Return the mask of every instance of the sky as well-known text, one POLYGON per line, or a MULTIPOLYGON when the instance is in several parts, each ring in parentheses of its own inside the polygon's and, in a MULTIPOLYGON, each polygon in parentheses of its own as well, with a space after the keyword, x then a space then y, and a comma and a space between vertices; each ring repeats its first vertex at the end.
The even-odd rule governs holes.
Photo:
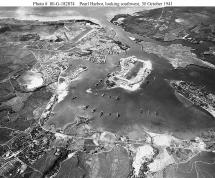
POLYGON ((39 20, 43 21, 50 20, 63 20, 82 17, 85 16, 85 17, 94 18, 102 16, 108 18, 112 17, 116 14, 125 13, 130 13, 145 10, 143 9, 147 9, 143 7, 132 7, 130 8, 116 7, 68 7, 0 7, 0 18, 14 18, 22 20, 39 20))

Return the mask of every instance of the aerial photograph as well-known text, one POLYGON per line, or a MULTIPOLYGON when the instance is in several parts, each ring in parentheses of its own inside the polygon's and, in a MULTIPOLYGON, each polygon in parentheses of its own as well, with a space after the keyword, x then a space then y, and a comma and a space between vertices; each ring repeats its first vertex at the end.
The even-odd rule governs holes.
POLYGON ((0 7, 0 178, 215 178, 215 7, 171 7, 36 7, 0 7))

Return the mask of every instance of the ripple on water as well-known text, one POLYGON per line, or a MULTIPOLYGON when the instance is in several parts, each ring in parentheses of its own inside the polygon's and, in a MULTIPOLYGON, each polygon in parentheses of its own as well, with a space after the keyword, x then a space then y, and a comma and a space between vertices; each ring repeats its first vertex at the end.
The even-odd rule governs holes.
MULTIPOLYGON (((98 129, 101 129, 118 133, 133 125, 138 125, 146 127, 156 132, 170 132, 177 136, 184 137, 190 134, 199 132, 199 130, 209 128, 215 126, 215 122, 210 116, 194 107, 185 107, 176 97, 172 89, 164 79, 162 75, 163 71, 168 70, 169 67, 160 69, 158 61, 149 55, 146 58, 156 62, 153 73, 148 77, 149 83, 142 85, 140 90, 133 92, 128 92, 122 89, 118 88, 106 90, 101 87, 95 87, 95 84, 104 79, 106 75, 116 69, 117 62, 121 56, 109 56, 108 62, 104 65, 94 64, 86 61, 82 63, 88 67, 88 70, 82 74, 80 79, 71 84, 70 91, 63 102, 59 103, 55 108, 55 112, 58 113, 51 122, 55 123, 57 127, 62 127, 69 123, 73 122, 75 117, 78 115, 83 115, 93 117, 95 121, 91 122, 92 126, 98 129), (80 108, 89 104, 89 108, 83 111, 80 108), (92 93, 87 93, 86 90, 92 87, 92 93), (117 96, 121 99, 116 100, 117 96), (102 111, 102 117, 100 116, 102 111)), ((137 58, 141 58, 141 54, 138 50, 137 58)), ((143 59, 146 59, 143 53, 143 59)))

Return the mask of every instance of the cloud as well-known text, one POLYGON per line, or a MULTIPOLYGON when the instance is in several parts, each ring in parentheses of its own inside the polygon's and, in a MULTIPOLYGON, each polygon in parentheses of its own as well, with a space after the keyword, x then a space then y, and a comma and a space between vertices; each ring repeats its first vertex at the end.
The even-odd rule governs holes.
POLYGON ((15 18, 23 20, 39 20, 44 21, 55 20, 70 19, 74 16, 80 16, 81 14, 77 11, 73 9, 65 8, 61 8, 45 7, 39 8, 23 7, 19 7, 15 12, 15 18))
POLYGON ((133 13, 139 11, 145 10, 147 8, 141 7, 133 7, 129 8, 121 7, 10 7, 12 8, 6 7, 0 7, 0 18, 14 18, 22 20, 30 20, 51 21, 62 20, 83 19, 87 19, 92 20, 97 23, 99 23, 107 19, 110 20, 114 15, 124 13, 133 13))

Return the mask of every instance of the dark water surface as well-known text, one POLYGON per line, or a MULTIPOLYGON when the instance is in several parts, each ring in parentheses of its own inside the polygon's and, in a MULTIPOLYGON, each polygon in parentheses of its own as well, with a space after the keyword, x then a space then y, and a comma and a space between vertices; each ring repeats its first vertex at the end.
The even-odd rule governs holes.
MULTIPOLYGON (((81 75, 81 79, 76 81, 72 82, 68 96, 60 103, 55 108, 56 115, 52 119, 48 121, 48 124, 54 124, 59 128, 63 128, 68 124, 73 122, 76 116, 88 116, 94 119, 91 124, 93 128, 110 131, 115 133, 127 135, 132 132, 136 131, 140 136, 143 129, 148 129, 154 132, 168 132, 174 135, 185 139, 199 134, 201 130, 215 127, 215 120, 206 112, 192 105, 187 107, 182 104, 175 95, 173 90, 164 79, 173 79, 178 80, 193 81, 198 84, 204 86, 210 91, 215 93, 215 86, 214 82, 215 74, 214 70, 192 65, 182 69, 174 70, 168 61, 152 54, 148 54, 142 51, 140 46, 128 38, 136 35, 125 32, 121 28, 114 25, 109 22, 111 16, 122 13, 124 14, 132 12, 145 10, 142 8, 86 8, 82 7, 68 8, 55 8, 51 7, 35 8, 9 7, 11 8, 0 7, 0 17, 8 17, 21 19, 44 20, 70 19, 82 17, 93 18, 108 30, 112 28, 116 34, 116 39, 132 47, 127 53, 117 56, 109 56, 106 64, 101 65, 91 63, 87 61, 74 61, 72 65, 77 65, 82 64, 87 66, 88 70, 81 75), (134 55, 138 58, 144 60, 151 60, 153 68, 152 72, 148 77, 146 83, 141 86, 141 89, 132 93, 119 88, 109 90, 105 90, 103 85, 95 86, 98 81, 105 78, 107 74, 117 69, 117 65, 120 58, 134 55), (93 94, 85 93, 88 88, 92 88, 93 94), (82 109, 82 105, 90 105, 86 111, 82 109), (104 113, 102 117, 99 116, 102 111, 104 113), (74 95, 78 98, 73 100, 74 95), (119 100, 115 99, 119 96, 119 100), (91 111, 95 108, 95 112, 91 111)), ((202 152, 201 154, 195 157, 187 163, 178 165, 175 171, 178 178, 191 178, 196 177, 200 178, 207 177, 214 177, 215 173, 214 171, 215 153, 202 152)), ((169 41, 166 45, 171 45, 169 41)), ((183 44, 189 46, 191 44, 183 44)))
MULTIPOLYGON (((100 21, 101 24, 109 28, 113 28, 116 33, 116 38, 130 46, 130 50, 124 54, 117 56, 108 56, 107 63, 105 64, 95 64, 85 61, 76 61, 77 64, 82 64, 88 66, 88 71, 82 74, 80 80, 74 81, 71 85, 70 92, 63 102, 59 103, 56 107, 55 110, 57 114, 50 122, 61 128, 67 124, 73 122, 76 115, 80 115, 84 116, 89 115, 94 118, 92 125, 93 127, 111 131, 117 133, 124 133, 129 132, 137 126, 140 128, 146 128, 156 132, 169 132, 176 136, 185 138, 198 134, 200 130, 210 128, 215 126, 215 121, 208 113, 201 110, 194 106, 186 107, 176 98, 172 89, 164 79, 175 79, 192 80, 196 78, 189 74, 193 71, 192 67, 184 69, 173 70, 172 66, 165 60, 155 55, 146 53, 142 51, 140 46, 129 39, 132 34, 125 32, 120 28, 109 23, 104 15, 97 16, 99 12, 90 12, 90 17, 95 18, 100 21), (95 84, 100 80, 104 80, 107 74, 117 69, 117 65, 121 57, 126 57, 134 55, 138 58, 144 60, 151 60, 154 69, 147 79, 149 81, 142 85, 140 90, 133 92, 129 92, 119 88, 107 90, 101 84, 95 88, 95 84), (88 88, 93 88, 93 94, 85 93, 88 88), (84 111, 80 108, 85 105, 89 105, 88 109, 84 111), (116 97, 120 97, 120 101, 116 101, 116 97), (100 112, 104 113, 102 117, 100 117, 100 112), (75 96, 77 96, 76 100, 71 99, 75 96), (121 116, 117 118, 117 112, 121 116), (94 108, 95 112, 91 113, 94 108)), ((200 72, 205 69, 198 68, 197 75, 199 71, 201 74, 202 80, 207 81, 207 71, 200 72)), ((83 15, 87 13, 85 11, 83 15)))
MULTIPOLYGON (((129 39, 129 36, 137 36, 123 31, 121 28, 114 25, 109 22, 107 16, 113 16, 114 14, 127 13, 138 11, 137 8, 82 8, 78 7, 74 8, 23 8, 10 8, 1 8, 1 17, 12 17, 24 19, 32 18, 38 19, 49 20, 66 19, 72 19, 76 16, 81 16, 94 19, 108 29, 114 29, 116 35, 116 39, 132 47, 127 53, 117 56, 109 56, 106 64, 101 65, 95 64, 85 61, 74 61, 73 65, 83 64, 87 66, 88 70, 81 75, 81 79, 76 81, 72 82, 68 96, 60 103, 55 108, 55 117, 48 121, 48 124, 54 124, 59 128, 64 128, 67 124, 72 123, 77 115, 84 116, 88 116, 94 119, 91 124, 93 128, 111 131, 120 134, 129 135, 129 133, 136 131, 141 137, 141 132, 147 129, 156 132, 168 132, 174 135, 185 139, 199 134, 201 130, 215 127, 215 120, 208 113, 193 106, 186 107, 176 97, 173 90, 164 79, 171 79, 193 81, 200 85, 206 86, 208 90, 214 93, 215 89, 214 83, 215 71, 192 65, 182 69, 174 70, 167 60, 162 59, 155 55, 146 53, 142 51, 140 46, 129 39), (139 58, 145 60, 151 60, 154 69, 147 79, 149 81, 142 85, 140 90, 131 93, 119 88, 104 91, 102 83, 97 88, 95 85, 98 81, 105 78, 107 74, 115 70, 120 58, 134 55, 139 58), (85 93, 88 88, 93 88, 93 94, 85 93), (87 110, 82 110, 82 105, 90 105, 87 110), (100 118, 100 112, 105 113, 100 118), (76 100, 71 99, 76 96, 76 100), (121 99, 116 100, 116 96, 121 99), (117 118, 117 113, 121 115, 117 118), (94 108, 95 112, 91 113, 94 108)), ((214 164, 215 158, 214 153, 203 152, 198 156, 194 157, 190 162, 178 165, 174 172, 174 177, 183 178, 200 177, 214 177, 214 164), (195 161, 198 161, 197 166, 197 172, 195 168, 195 161)), ((145 10, 142 7, 139 11, 145 10)), ((170 46, 170 43, 165 44, 170 46)))

